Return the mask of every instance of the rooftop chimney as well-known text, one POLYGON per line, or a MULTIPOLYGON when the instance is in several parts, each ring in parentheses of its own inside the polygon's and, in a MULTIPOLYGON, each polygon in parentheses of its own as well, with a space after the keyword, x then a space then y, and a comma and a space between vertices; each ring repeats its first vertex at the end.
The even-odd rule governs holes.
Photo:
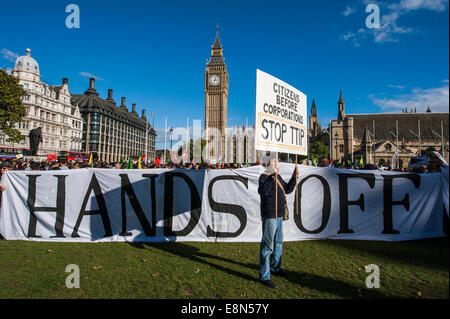
POLYGON ((144 108, 142 111, 142 116, 143 118, 146 117, 146 111, 144 108))
POLYGON ((98 94, 95 89, 95 78, 90 78, 89 83, 89 88, 85 93, 86 95, 90 95, 93 94, 98 96, 98 94))
POLYGON ((121 107, 125 107, 126 109, 125 101, 126 103, 126 99, 127 98, 123 97, 121 99, 121 107))
POLYGON ((62 81, 63 85, 68 85, 68 79, 67 78, 63 78, 62 81))
POLYGON ((136 113, 136 104, 134 104, 136 103, 132 104, 132 112, 135 113, 136 113))
POLYGON ((115 102, 113 98, 113 91, 112 89, 108 89, 108 97, 106 101, 107 101, 115 105, 115 102))

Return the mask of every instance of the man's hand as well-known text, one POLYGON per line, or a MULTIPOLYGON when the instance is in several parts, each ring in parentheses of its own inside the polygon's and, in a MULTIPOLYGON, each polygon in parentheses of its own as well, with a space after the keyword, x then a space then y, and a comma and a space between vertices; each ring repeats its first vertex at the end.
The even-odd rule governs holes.
POLYGON ((294 169, 293 176, 298 176, 299 174, 299 172, 297 164, 296 164, 294 169))
POLYGON ((0 190, 1 192, 5 191, 6 187, 2 184, 0 186, 0 190))

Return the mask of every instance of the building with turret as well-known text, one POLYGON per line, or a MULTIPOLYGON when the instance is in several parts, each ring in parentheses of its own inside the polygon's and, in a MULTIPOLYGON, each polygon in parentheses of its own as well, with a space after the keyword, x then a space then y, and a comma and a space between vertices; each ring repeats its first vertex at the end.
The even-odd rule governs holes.
MULTIPOLYGON (((422 113, 405 109, 400 113, 356 114, 345 114, 345 101, 341 90, 338 102, 338 111, 336 120, 331 121, 331 137, 327 136, 331 143, 330 151, 332 160, 344 162, 351 161, 356 164, 362 158, 364 164, 375 164, 379 166, 386 166, 397 167, 404 168, 408 166, 411 157, 422 155, 432 155, 433 150, 441 153, 448 162, 449 158, 449 113, 435 113, 428 107, 427 111, 422 113), (399 160, 392 163, 393 157, 396 152, 399 160)), ((312 138, 317 138, 313 133, 312 138)))
POLYGON ((30 148, 28 135, 31 130, 41 126, 43 141, 39 146, 38 155, 42 157, 46 156, 55 158, 60 151, 74 151, 78 152, 82 150, 82 130, 83 120, 78 108, 74 106, 70 103, 71 95, 67 78, 63 78, 61 85, 50 85, 41 81, 41 76, 38 62, 31 55, 31 50, 27 49, 24 56, 18 57, 11 74, 19 79, 19 82, 24 88, 27 93, 22 99, 26 110, 26 114, 16 128, 20 131, 24 138, 20 143, 12 143, 4 133, 0 131, 0 146, 28 149, 30 148))

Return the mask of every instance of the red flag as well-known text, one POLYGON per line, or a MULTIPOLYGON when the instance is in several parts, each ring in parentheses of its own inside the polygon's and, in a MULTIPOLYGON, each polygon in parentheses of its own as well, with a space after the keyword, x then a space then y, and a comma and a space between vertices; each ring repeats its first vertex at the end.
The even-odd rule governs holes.
POLYGON ((157 167, 160 163, 160 161, 159 157, 156 157, 155 164, 157 167))

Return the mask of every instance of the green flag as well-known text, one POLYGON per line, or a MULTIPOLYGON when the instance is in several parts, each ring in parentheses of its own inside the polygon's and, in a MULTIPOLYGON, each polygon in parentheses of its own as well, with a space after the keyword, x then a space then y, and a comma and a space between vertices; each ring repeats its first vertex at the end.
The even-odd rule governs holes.
POLYGON ((363 160, 361 156, 359 163, 358 162, 359 167, 362 167, 363 165, 363 160))
POLYGON ((128 169, 132 169, 133 168, 133 164, 131 159, 130 157, 126 168, 128 169))

